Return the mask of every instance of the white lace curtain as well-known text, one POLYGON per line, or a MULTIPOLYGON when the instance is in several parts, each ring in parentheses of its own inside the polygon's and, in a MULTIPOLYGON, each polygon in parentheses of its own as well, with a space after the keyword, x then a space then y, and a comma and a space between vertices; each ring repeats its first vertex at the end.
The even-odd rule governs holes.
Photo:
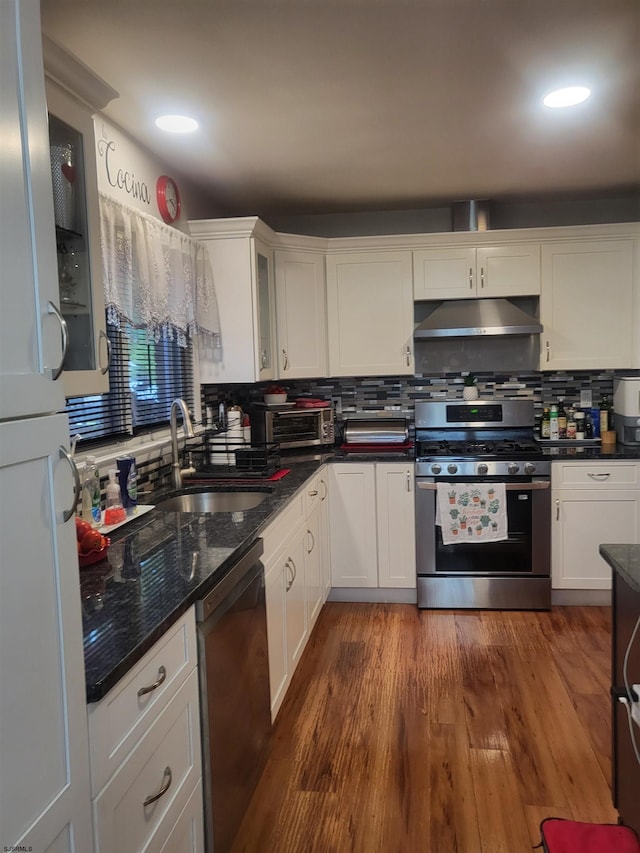
POLYGON ((108 323, 119 328, 123 322, 139 329, 146 329, 150 337, 157 341, 163 336, 177 341, 180 346, 186 346, 189 337, 199 336, 200 344, 215 349, 220 348, 220 329, 213 277, 206 246, 174 228, 165 225, 149 215, 126 206, 100 193, 100 218, 104 291, 108 323))

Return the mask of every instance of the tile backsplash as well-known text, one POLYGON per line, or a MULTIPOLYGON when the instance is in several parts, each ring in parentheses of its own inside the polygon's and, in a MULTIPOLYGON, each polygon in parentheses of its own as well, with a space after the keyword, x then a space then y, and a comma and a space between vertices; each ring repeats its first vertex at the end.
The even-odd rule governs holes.
MULTIPOLYGON (((461 399, 465 373, 425 374, 415 376, 335 378, 329 379, 280 381, 291 399, 300 396, 317 397, 332 401, 338 412, 362 412, 386 410, 397 410, 412 416, 416 399, 461 399)), ((536 413, 541 413, 543 406, 549 405, 563 396, 565 404, 580 406, 580 391, 590 390, 595 405, 603 393, 612 397, 614 370, 598 372, 584 371, 561 372, 475 373, 480 399, 530 398, 534 401, 536 413)), ((261 401, 267 382, 253 385, 236 385, 202 386, 203 412, 208 405, 215 411, 219 401, 246 406, 249 402, 261 401)))

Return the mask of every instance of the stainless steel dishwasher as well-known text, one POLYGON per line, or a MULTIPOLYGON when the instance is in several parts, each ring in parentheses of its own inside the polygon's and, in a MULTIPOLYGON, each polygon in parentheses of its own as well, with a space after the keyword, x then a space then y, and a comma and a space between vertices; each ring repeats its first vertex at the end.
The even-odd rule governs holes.
POLYGON ((263 542, 258 538, 244 553, 216 586, 196 607, 197 618, 205 815, 205 846, 207 853, 225 853, 229 851, 266 762, 270 741, 271 723, 264 571, 260 558, 263 552, 263 542))

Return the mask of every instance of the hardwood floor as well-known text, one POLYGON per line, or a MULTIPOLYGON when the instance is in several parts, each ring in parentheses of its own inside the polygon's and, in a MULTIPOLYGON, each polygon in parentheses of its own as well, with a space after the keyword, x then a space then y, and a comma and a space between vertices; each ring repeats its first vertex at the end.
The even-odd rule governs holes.
POLYGON ((271 756, 232 851, 258 853, 347 853, 516 853, 529 850, 540 841, 539 824, 544 817, 557 816, 596 822, 616 822, 610 791, 610 608, 565 607, 546 612, 419 611, 416 606, 328 603, 323 609, 277 719, 271 756))

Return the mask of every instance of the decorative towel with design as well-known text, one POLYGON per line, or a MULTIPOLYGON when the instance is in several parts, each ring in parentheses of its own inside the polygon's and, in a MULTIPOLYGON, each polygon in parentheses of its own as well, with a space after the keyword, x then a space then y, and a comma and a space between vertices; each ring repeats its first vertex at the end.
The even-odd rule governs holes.
POLYGON ((437 483, 436 510, 435 523, 441 526, 443 545, 454 544, 463 541, 469 543, 481 543, 508 539, 508 527, 506 507, 506 492, 504 483, 437 483))

